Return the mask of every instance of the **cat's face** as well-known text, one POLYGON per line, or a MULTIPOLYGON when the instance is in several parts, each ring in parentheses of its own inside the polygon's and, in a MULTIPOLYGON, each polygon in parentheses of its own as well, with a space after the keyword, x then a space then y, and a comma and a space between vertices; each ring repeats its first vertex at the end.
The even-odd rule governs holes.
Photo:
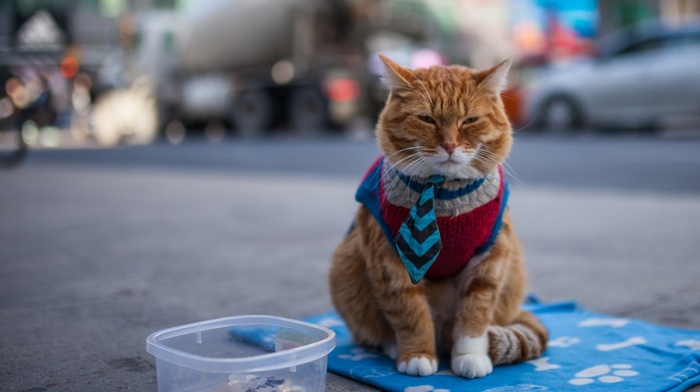
POLYGON ((386 80, 390 90, 390 94, 377 126, 377 137, 380 148, 390 163, 409 176, 425 178, 437 174, 453 179, 477 178, 495 170, 505 159, 512 143, 511 128, 501 100, 500 93, 506 83, 506 76, 511 62, 506 61, 491 69, 478 72, 462 66, 438 67, 412 70, 400 66, 382 56, 387 72, 386 80))

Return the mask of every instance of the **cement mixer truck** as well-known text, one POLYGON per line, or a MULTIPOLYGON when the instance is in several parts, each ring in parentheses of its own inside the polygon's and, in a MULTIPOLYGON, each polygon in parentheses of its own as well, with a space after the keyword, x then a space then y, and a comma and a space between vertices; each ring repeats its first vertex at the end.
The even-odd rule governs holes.
MULTIPOLYGON (((383 35, 401 36, 411 40, 425 40, 430 32, 428 13, 421 1, 413 0, 213 0, 184 9, 172 16, 172 35, 163 44, 148 45, 148 17, 139 22, 142 46, 137 49, 141 68, 149 71, 156 85, 161 124, 165 127, 174 122, 189 124, 215 120, 231 126, 241 135, 256 136, 272 129, 292 130, 297 133, 314 134, 328 129, 348 127, 354 120, 365 117, 372 121, 384 96, 376 93, 378 77, 368 69, 368 56, 374 49, 372 41, 383 35)), ((156 31, 163 32, 163 18, 160 14, 156 31)))

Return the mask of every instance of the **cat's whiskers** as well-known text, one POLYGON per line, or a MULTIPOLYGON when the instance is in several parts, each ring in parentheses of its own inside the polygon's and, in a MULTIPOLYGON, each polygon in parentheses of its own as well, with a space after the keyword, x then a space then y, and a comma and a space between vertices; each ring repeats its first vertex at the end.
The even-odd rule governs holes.
MULTIPOLYGON (((404 168, 401 172, 405 175, 409 177, 414 177, 425 165, 425 163, 428 159, 428 157, 422 154, 419 158, 412 162, 404 168)), ((405 196, 408 200, 412 200, 412 194, 413 190, 407 185, 405 188, 406 195, 405 196)), ((396 176, 397 180, 400 176, 396 176)))
POLYGON ((417 156, 419 157, 423 154, 422 151, 418 151, 411 154, 401 159, 395 163, 390 164, 398 170, 399 170, 403 172, 404 170, 401 166, 406 167, 411 166, 414 162, 410 160, 417 156), (406 164, 404 164, 405 161, 410 161, 406 164))
POLYGON ((483 157, 476 157, 475 159, 480 162, 486 165, 496 165, 501 164, 504 170, 504 173, 510 176, 518 186, 522 189, 527 189, 526 185, 519 179, 517 175, 509 164, 505 161, 501 162, 498 158, 490 158, 482 156, 483 157))
POLYGON ((390 154, 386 155, 386 159, 389 160, 399 154, 408 151, 419 150, 418 152, 414 152, 396 162, 391 164, 396 167, 403 161, 407 158, 411 158, 417 155, 422 153, 422 150, 426 149, 427 147, 423 145, 417 145, 415 146, 407 147, 396 151, 390 154))
POLYGON ((414 176, 423 165, 428 158, 422 150, 420 154, 416 154, 419 158, 411 162, 410 162, 402 167, 396 167, 400 172, 410 177, 414 176))
POLYGON ((479 150, 473 159, 478 162, 482 164, 491 171, 500 165, 502 161, 500 157, 489 151, 485 150, 479 150))
POLYGON ((416 146, 413 146, 404 148, 396 151, 385 157, 388 159, 392 158, 400 153, 407 151, 425 148, 424 146, 420 145, 416 146))
POLYGON ((489 166, 497 166, 501 164, 502 158, 490 151, 482 148, 480 148, 475 155, 475 158, 481 158, 481 162, 489 166))
POLYGON ((415 170, 420 167, 420 166, 424 161, 426 159, 425 155, 421 152, 414 155, 418 157, 418 158, 406 164, 401 167, 395 166, 400 172, 406 175, 411 176, 413 175, 415 170))
POLYGON ((512 166, 506 161, 502 162, 505 171, 514 181, 521 189, 525 190, 528 188, 526 184, 520 179, 512 166))
MULTIPOLYGON (((385 156, 385 161, 387 161, 397 155, 404 152, 423 148, 422 146, 415 146, 413 147, 409 147, 398 150, 394 152, 389 155, 385 156)), ((415 153, 414 154, 410 154, 406 157, 402 158, 399 162, 412 157, 415 153)), ((383 173, 379 173, 380 176, 380 180, 383 180, 383 173)), ((374 176, 371 180, 373 181, 375 180, 374 176)), ((375 176, 377 175, 375 172, 375 176)))
POLYGON ((492 165, 496 166, 500 164, 504 169, 505 173, 508 174, 521 189, 527 189, 527 185, 522 182, 513 168, 507 161, 508 160, 503 160, 498 156, 492 152, 487 150, 479 150, 479 153, 485 154, 481 157, 483 158, 482 162, 488 165, 492 165))
POLYGON ((420 154, 417 159, 407 165, 400 170, 402 173, 410 177, 414 177, 418 172, 419 170, 423 168, 426 160, 429 158, 422 154, 420 154))
MULTIPOLYGON (((389 192, 393 189, 397 182, 400 178, 399 175, 395 174, 391 181, 387 186, 387 192, 389 192)), ((419 152, 412 154, 404 159, 398 162, 400 162, 404 161, 409 158, 419 157, 420 159, 420 152, 419 152)), ((414 164, 415 161, 410 161, 405 167, 409 167, 414 164)), ((396 165, 392 165, 395 170, 403 172, 403 170, 399 170, 399 167, 396 165)))
MULTIPOLYGON (((422 151, 418 151, 408 155, 395 163, 391 164, 395 169, 407 175, 406 172, 410 172, 414 166, 418 165, 424 158, 422 151), (403 164, 406 160, 410 161, 406 164, 403 164), (419 159, 412 160, 417 157, 419 159)), ((395 175, 389 184, 385 184, 385 191, 389 195, 398 183, 396 182, 401 180, 399 175, 395 175)), ((399 151, 421 149, 425 147, 421 146, 418 146, 416 147, 411 147, 399 151)), ((384 181, 384 177, 387 173, 381 173, 382 177, 381 180, 384 181)), ((390 155, 393 156, 397 154, 395 153, 390 155)))

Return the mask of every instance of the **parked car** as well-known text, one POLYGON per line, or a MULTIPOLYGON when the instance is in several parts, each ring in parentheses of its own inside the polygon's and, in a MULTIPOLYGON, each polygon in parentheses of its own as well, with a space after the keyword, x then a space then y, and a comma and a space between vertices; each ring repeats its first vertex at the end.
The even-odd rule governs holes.
POLYGON ((530 125, 554 133, 570 133, 586 128, 621 129, 652 129, 700 125, 700 23, 671 27, 658 22, 652 22, 616 32, 604 37, 599 44, 598 53, 595 57, 545 69, 531 82, 526 92, 525 116, 530 125))

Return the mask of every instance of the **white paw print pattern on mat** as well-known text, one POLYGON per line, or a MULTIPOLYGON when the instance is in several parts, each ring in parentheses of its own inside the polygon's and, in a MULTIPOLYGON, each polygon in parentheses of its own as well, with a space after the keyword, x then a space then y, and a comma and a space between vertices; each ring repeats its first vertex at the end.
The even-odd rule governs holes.
POLYGON ((525 362, 535 366, 535 371, 546 371, 560 368, 560 365, 554 364, 550 364, 549 361, 550 357, 541 357, 536 359, 527 361, 525 362))
POLYGON ((540 385, 526 384, 519 384, 517 385, 512 385, 504 387, 499 387, 488 389, 482 392, 536 392, 545 391, 548 389, 540 385))
POLYGON ((370 358, 377 358, 378 356, 377 354, 369 352, 363 348, 354 348, 350 350, 350 354, 344 354, 338 355, 338 358, 351 360, 352 361, 359 361, 363 359, 370 358))
POLYGON ((547 347, 559 347, 564 348, 569 347, 573 345, 580 344, 581 342, 580 338, 576 337, 571 337, 563 336, 549 341, 547 345, 549 346, 547 347))
POLYGON ((406 392, 450 392, 450 390, 448 389, 435 389, 433 386, 429 385, 419 385, 421 386, 416 386, 408 387, 403 391, 406 392))
POLYGON ((580 322, 578 325, 580 327, 603 327, 605 326, 615 328, 620 328, 625 326, 632 320, 623 318, 590 318, 580 322))
POLYGON ((700 340, 693 339, 689 339, 689 340, 678 341, 675 346, 681 346, 689 348, 692 351, 696 350, 700 350, 700 340))
POLYGON ((600 344, 596 345, 596 349, 600 351, 611 351, 634 346, 639 345, 647 344, 647 340, 644 338, 639 336, 635 336, 621 342, 610 344, 600 344))
POLYGON ((526 392, 545 391, 549 389, 542 386, 530 384, 520 384, 512 386, 507 386, 492 388, 482 392, 526 392))
POLYGON ((569 380, 569 383, 578 386, 590 384, 596 381, 609 384, 621 382, 625 380, 625 378, 639 375, 639 372, 632 370, 632 365, 626 364, 603 365, 605 364, 591 367, 583 370, 575 374, 575 378, 569 380))

